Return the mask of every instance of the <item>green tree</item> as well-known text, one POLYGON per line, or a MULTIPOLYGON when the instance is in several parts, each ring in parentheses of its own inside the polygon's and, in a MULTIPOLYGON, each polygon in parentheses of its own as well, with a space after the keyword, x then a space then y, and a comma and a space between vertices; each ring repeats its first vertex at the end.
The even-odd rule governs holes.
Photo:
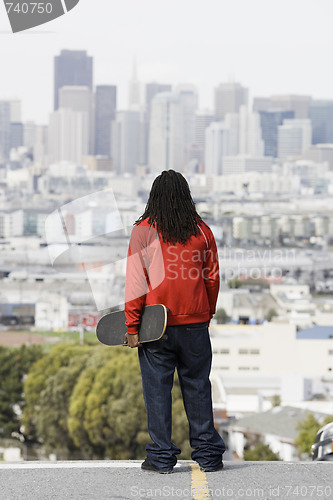
POLYGON ((298 422, 297 427, 299 433, 295 441, 295 443, 300 453, 305 453, 311 456, 311 447, 314 443, 316 435, 319 429, 323 426, 333 421, 333 415, 328 415, 321 424, 319 423, 312 413, 309 413, 306 418, 302 421, 298 422))
POLYGON ((53 348, 49 354, 45 355, 32 365, 24 384, 24 389, 26 404, 23 411, 22 422, 24 430, 24 434, 27 441, 38 441, 40 436, 37 435, 36 426, 37 419, 40 418, 39 409, 41 405, 41 398, 47 386, 49 379, 58 373, 61 368, 69 365, 73 359, 77 356, 89 354, 92 350, 92 346, 81 346, 74 344, 59 344, 53 348))
POLYGON ((242 281, 236 278, 232 280, 230 280, 228 282, 228 287, 233 289, 234 288, 240 288, 242 285, 242 281))
POLYGON ((311 447, 315 440, 316 434, 320 427, 319 423, 312 413, 309 413, 306 418, 302 421, 298 422, 297 427, 299 433, 295 441, 295 443, 300 453, 307 453, 310 457, 311 453, 311 447))
POLYGON ((0 347, 0 435, 3 437, 11 437, 13 432, 19 432, 20 428, 20 419, 25 403, 23 392, 23 384, 24 378, 27 374, 32 364, 43 355, 42 349, 38 346, 22 346, 18 348, 12 348, 0 347))
POLYGON ((260 443, 258 444, 252 448, 244 451, 244 460, 249 461, 276 461, 280 460, 280 458, 278 454, 273 452, 270 448, 268 444, 260 443))
POLYGON ((220 308, 218 308, 214 316, 214 320, 215 318, 218 324, 223 324, 227 323, 230 319, 225 310, 226 309, 220 308))
POLYGON ((265 320, 269 322, 271 321, 273 317, 277 317, 278 315, 277 311, 273 308, 270 308, 267 312, 265 316, 265 320))

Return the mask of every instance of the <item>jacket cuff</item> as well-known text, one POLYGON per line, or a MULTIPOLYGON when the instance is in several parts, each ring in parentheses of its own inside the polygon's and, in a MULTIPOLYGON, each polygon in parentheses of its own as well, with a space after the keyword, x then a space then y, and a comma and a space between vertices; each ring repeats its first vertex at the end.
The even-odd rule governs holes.
POLYGON ((134 325, 132 326, 127 326, 127 333, 131 335, 139 334, 138 333, 138 326, 134 325))

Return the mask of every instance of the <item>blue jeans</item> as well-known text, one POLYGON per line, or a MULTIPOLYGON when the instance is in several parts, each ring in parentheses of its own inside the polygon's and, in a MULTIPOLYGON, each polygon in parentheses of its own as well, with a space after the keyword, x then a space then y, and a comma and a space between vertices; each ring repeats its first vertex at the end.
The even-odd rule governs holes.
POLYGON ((147 459, 158 469, 169 469, 177 463, 177 455, 182 451, 171 441, 172 423, 172 407, 171 390, 173 385, 174 371, 177 370, 185 408, 189 424, 189 434, 190 444, 193 449, 191 457, 203 467, 219 465, 222 461, 222 456, 225 450, 225 445, 221 437, 214 427, 211 394, 211 386, 209 378, 212 356, 211 346, 207 323, 199 323, 190 325, 169 326, 161 340, 145 344, 138 351, 142 377, 143 391, 148 420, 148 430, 153 443, 146 445, 147 459))

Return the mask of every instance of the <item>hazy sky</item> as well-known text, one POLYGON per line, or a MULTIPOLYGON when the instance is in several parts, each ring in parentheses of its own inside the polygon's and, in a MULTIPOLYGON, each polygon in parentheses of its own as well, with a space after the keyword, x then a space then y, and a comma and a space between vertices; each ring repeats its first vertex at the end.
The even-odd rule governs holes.
POLYGON ((23 118, 46 123, 53 104, 53 58, 63 49, 86 49, 94 58, 94 84, 116 84, 118 88, 118 108, 127 107, 127 86, 132 70, 133 56, 137 57, 139 77, 142 82, 157 81, 163 83, 194 83, 198 86, 200 107, 213 107, 213 88, 222 81, 235 80, 250 88, 250 97, 282 93, 295 93, 311 95, 317 98, 333 98, 333 77, 332 60, 333 38, 333 0, 87 0, 80 0, 79 4, 67 14, 47 24, 22 33, 12 34, 3 3, 0 3, 0 98, 20 97, 23 102, 23 118))

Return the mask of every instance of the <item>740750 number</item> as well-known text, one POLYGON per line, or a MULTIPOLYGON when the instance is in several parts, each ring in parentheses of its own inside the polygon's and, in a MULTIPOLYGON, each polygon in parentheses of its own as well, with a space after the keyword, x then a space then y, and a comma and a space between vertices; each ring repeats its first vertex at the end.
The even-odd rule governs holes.
POLYGON ((48 14, 52 12, 52 3, 36 2, 26 2, 21 4, 13 2, 7 2, 6 4, 7 12, 10 13, 11 11, 14 12, 26 14, 39 13, 39 14, 48 13, 48 14))

